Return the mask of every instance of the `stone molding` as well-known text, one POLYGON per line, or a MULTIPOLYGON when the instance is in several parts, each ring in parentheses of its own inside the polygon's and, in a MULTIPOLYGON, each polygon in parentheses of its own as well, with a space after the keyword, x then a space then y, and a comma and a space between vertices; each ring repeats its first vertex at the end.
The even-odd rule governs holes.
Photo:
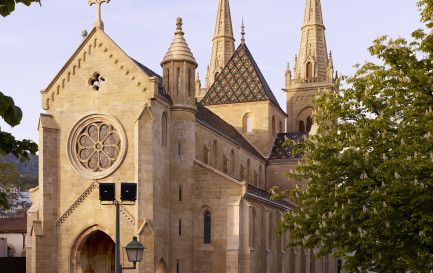
POLYGON ((71 206, 55 223, 56 226, 61 226, 65 221, 81 204, 96 188, 99 188, 99 186, 98 182, 94 181, 84 192, 71 206))

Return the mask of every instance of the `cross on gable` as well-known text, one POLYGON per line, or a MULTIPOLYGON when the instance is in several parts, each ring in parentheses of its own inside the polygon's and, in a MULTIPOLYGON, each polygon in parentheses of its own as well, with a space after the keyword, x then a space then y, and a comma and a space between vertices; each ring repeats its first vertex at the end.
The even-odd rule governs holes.
POLYGON ((104 30, 104 25, 101 18, 101 4, 104 2, 108 3, 107 4, 111 1, 109 0, 89 0, 88 3, 91 7, 94 4, 98 5, 97 6, 97 12, 96 19, 94 23, 94 27, 98 27, 102 30, 104 30))

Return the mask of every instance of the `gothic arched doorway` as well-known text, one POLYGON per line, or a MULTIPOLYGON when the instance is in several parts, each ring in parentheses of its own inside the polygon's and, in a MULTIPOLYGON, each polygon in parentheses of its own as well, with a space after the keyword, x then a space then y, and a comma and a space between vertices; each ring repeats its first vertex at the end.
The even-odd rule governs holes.
POLYGON ((93 227, 82 234, 75 242, 72 255, 72 273, 114 273, 115 269, 115 244, 111 237, 97 227, 93 227))

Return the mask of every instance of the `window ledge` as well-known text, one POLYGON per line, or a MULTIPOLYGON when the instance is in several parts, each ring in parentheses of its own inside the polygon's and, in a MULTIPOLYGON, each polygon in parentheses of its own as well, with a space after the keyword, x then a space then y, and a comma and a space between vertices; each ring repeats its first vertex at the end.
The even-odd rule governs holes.
POLYGON ((200 248, 199 246, 197 250, 202 251, 214 251, 214 249, 212 245, 210 244, 204 244, 200 246, 200 248))

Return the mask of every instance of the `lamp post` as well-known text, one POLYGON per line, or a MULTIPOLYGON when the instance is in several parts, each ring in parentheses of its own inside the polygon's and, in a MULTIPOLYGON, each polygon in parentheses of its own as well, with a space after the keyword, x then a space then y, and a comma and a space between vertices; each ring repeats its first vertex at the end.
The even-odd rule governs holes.
POLYGON ((99 197, 101 204, 106 205, 115 205, 116 211, 115 253, 115 273, 121 273, 122 270, 132 269, 136 269, 136 263, 141 261, 143 252, 145 248, 141 243, 137 241, 137 237, 135 235, 132 241, 125 247, 129 261, 133 263, 133 267, 121 267, 120 262, 120 223, 119 218, 120 204, 129 205, 134 205, 136 200, 137 185, 134 183, 121 183, 121 203, 115 199, 115 183, 100 183, 99 188, 99 197), (103 202, 110 202, 104 204, 103 202), (131 202, 129 203, 122 203, 124 202, 131 202))

